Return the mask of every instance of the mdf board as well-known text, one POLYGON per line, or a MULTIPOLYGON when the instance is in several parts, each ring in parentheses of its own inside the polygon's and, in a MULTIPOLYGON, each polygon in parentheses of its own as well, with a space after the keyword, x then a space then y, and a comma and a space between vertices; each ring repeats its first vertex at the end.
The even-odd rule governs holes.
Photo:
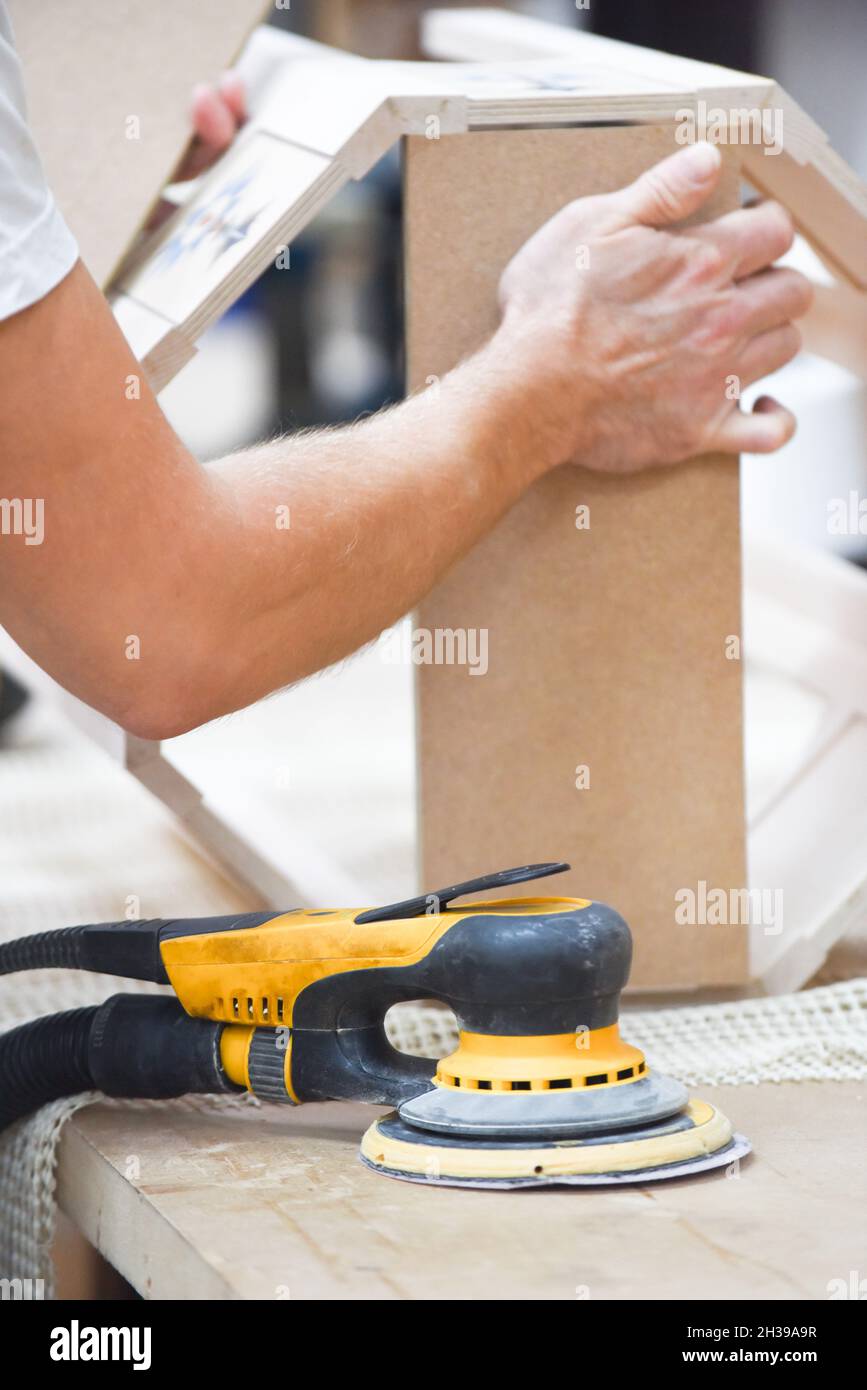
POLYGON ((53 193, 79 243, 82 257, 95 279, 104 286, 164 184, 168 181, 190 137, 189 103, 194 84, 214 81, 234 61, 251 29, 270 9, 266 0, 196 0, 76 0, 11 0, 9 8, 23 71, 31 126, 53 193))
MULTIPOLYGON (((727 655, 727 640, 741 632, 738 464, 716 456, 636 475, 605 476, 569 465, 542 480, 423 603, 415 619, 420 629, 487 629, 488 673, 473 676, 465 665, 421 665, 417 673, 421 879, 425 891, 507 865, 554 859, 569 860, 574 870, 539 889, 605 900, 624 914, 636 937, 632 988, 654 989, 733 984, 748 978, 747 926, 678 925, 675 892, 701 885, 728 890, 745 886, 741 664, 727 655), (589 507, 590 529, 576 529, 577 507, 589 507), (576 789, 576 768, 589 770, 589 788, 576 789)), ((483 341, 497 323, 497 284, 502 268, 530 233, 571 198, 614 190, 675 149, 672 126, 490 131, 407 142, 405 195, 409 386, 413 389, 446 372, 483 341)), ((737 205, 737 168, 730 163, 708 214, 737 205)))

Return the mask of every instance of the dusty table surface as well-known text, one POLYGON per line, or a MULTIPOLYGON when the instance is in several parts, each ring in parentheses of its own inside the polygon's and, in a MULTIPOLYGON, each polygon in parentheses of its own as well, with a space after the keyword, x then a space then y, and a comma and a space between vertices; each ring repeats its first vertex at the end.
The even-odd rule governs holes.
POLYGON ((378 1110, 355 1104, 208 1109, 177 1102, 130 1107, 100 1104, 79 1112, 66 1125, 59 1154, 59 1203, 89 1240, 146 1298, 395 1299, 776 1298, 826 1299, 829 1282, 864 1268, 867 1227, 864 1151, 867 1138, 867 1085, 829 1082, 698 1089, 697 1094, 718 1103, 756 1148, 734 1177, 722 1170, 699 1177, 624 1189, 550 1189, 504 1192, 433 1188, 388 1179, 365 1169, 356 1158, 359 1138, 378 1110))

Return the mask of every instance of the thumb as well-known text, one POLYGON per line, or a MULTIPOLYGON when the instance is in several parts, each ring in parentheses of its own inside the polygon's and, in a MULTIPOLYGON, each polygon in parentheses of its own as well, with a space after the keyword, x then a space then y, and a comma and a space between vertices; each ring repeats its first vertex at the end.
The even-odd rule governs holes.
POLYGON ((706 142, 697 142, 666 158, 642 174, 636 181, 613 195, 616 213, 624 223, 635 222, 648 226, 659 227, 680 221, 699 209, 716 187, 720 176, 721 159, 718 149, 706 142))

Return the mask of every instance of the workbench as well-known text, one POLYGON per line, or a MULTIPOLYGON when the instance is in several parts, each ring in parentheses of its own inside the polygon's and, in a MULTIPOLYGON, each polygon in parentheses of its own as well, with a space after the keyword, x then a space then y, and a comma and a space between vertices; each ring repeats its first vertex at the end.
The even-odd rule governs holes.
POLYGON ((360 1136, 378 1110, 364 1105, 330 1103, 299 1108, 179 1102, 139 1105, 97 1104, 77 1112, 65 1127, 59 1155, 59 1202, 82 1234, 147 1299, 585 1300, 653 1298, 825 1300, 865 1268, 867 1175, 863 1163, 867 1086, 852 1081, 701 1088, 753 1142, 755 1151, 732 1177, 724 1170, 694 1178, 629 1188, 497 1192, 428 1187, 384 1178, 365 1169, 356 1158, 360 1136))

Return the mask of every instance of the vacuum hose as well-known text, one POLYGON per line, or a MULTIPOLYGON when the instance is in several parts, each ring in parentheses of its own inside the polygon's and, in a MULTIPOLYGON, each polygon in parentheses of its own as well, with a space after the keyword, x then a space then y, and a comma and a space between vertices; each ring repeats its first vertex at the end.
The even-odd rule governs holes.
MULTIPOLYGON (((96 1088, 106 1095, 133 1098, 170 1098, 193 1092, 243 1091, 226 1077, 219 1058, 222 1023, 190 1017, 175 997, 118 994, 97 1007, 82 1008, 37 1019, 0 1036, 0 1130, 49 1101, 96 1088)), ((57 929, 0 944, 0 975, 45 968, 71 968, 162 984, 170 984, 161 956, 161 941, 175 937, 255 926, 272 919, 273 911, 196 919, 152 919, 81 925, 57 929)))
POLYGON ((48 1101, 91 1089, 93 1084, 88 1063, 88 1042, 97 1007, 92 1006, 44 1017, 18 1027, 0 1037, 0 1130, 48 1101))
POLYGON ((99 1006, 86 1007, 40 1018, 0 1036, 0 1130, 50 1101, 95 1088, 107 1095, 134 1098, 171 1098, 186 1094, 243 1090, 229 1080, 222 1069, 219 1045, 223 1024, 188 1016, 175 998, 159 996, 117 994, 99 1006))

